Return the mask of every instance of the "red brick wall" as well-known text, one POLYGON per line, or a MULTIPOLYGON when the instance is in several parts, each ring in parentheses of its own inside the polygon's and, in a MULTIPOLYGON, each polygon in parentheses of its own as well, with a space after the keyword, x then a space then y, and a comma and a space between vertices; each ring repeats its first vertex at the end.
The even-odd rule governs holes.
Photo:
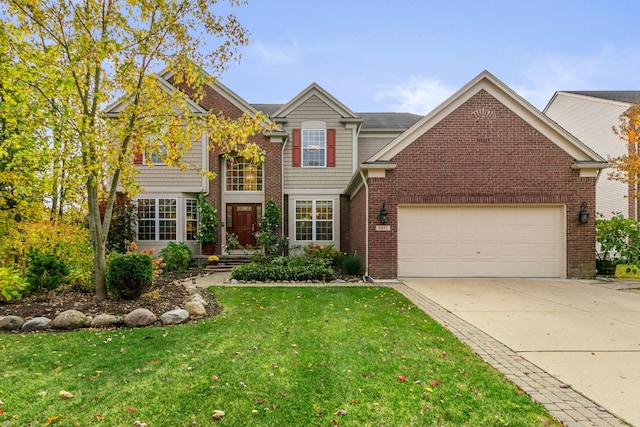
MULTIPOLYGON (((269 138, 260 133, 250 138, 250 142, 256 143, 265 152, 264 171, 263 181, 265 202, 272 199, 282 208, 282 180, 281 143, 271 143, 269 138)), ((207 199, 218 211, 218 217, 223 222, 226 214, 222 211, 221 196, 221 188, 224 178, 222 174, 224 161, 221 157, 222 151, 209 151, 209 169, 218 176, 215 180, 210 181, 210 192, 207 199)), ((230 102, 211 86, 205 86, 205 95, 199 104, 209 111, 220 114, 232 119, 238 119, 244 112, 230 102)), ((222 236, 218 236, 218 242, 222 242, 222 236)))
POLYGON ((363 265, 366 269, 365 261, 366 253, 366 192, 363 186, 359 191, 349 202, 349 209, 350 213, 349 222, 350 239, 348 251, 349 252, 358 256, 362 261, 363 265))
POLYGON ((567 213, 567 276, 585 278, 595 275, 595 261, 594 257, 595 239, 594 213, 595 205, 595 178, 579 178, 579 172, 572 169, 573 158, 486 92, 481 91, 413 142, 393 159, 397 169, 387 171, 385 178, 369 179, 369 211, 370 219, 369 256, 370 274, 377 278, 391 278, 397 276, 397 207, 401 204, 565 204, 567 213), (376 232, 377 216, 384 201, 389 215, 390 232, 376 232), (582 202, 586 202, 592 216, 588 225, 578 223, 577 215, 582 202))

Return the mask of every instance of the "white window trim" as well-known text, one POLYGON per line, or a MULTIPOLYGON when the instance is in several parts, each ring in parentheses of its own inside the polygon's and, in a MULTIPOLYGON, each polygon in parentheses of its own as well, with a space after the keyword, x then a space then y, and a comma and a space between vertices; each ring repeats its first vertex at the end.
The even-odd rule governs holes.
MULTIPOLYGON (((328 243, 335 242, 336 236, 335 234, 336 230, 336 217, 335 208, 336 204, 334 199, 297 199, 293 201, 293 223, 294 241, 303 243, 324 242, 328 243), (331 212, 332 216, 331 221, 331 228, 332 240, 317 240, 317 221, 316 217, 317 211, 316 207, 318 202, 331 202, 331 212), (297 222, 302 221, 309 221, 307 220, 297 220, 297 206, 298 202, 308 202, 312 202, 312 216, 311 220, 312 226, 312 240, 299 240, 297 234, 297 222)), ((324 222, 328 220, 321 220, 324 222)))
POLYGON ((199 226, 198 209, 198 203, 197 199, 190 199, 188 198, 184 200, 184 213, 185 211, 184 218, 184 242, 196 242, 195 236, 197 235, 199 226), (188 222, 195 222, 196 226, 193 239, 188 238, 188 222), (189 211, 187 207, 189 202, 193 202, 195 206, 195 219, 189 219, 188 216, 189 211))
POLYGON ((229 190, 227 186, 227 177, 228 167, 227 161, 224 161, 224 175, 223 173, 224 180, 223 187, 225 193, 242 194, 260 194, 264 193, 265 183, 265 175, 264 162, 255 165, 256 169, 260 169, 262 174, 262 190, 229 190))
POLYGON ((139 239, 139 231, 138 227, 139 223, 136 224, 136 241, 149 242, 153 241, 160 242, 164 242, 177 241, 178 239, 180 214, 178 208, 178 199, 171 197, 142 197, 136 200, 154 200, 154 218, 144 218, 143 221, 154 221, 155 225, 155 235, 153 240, 149 239, 139 239), (175 219, 167 218, 160 218, 160 205, 159 200, 175 200, 175 213, 176 217, 175 219), (160 239, 160 221, 171 221, 175 222, 175 239, 160 239))

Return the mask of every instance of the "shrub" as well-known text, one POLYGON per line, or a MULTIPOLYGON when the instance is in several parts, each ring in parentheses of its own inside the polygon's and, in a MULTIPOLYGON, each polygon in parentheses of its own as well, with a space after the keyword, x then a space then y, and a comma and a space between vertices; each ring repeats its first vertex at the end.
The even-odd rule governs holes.
POLYGON ((216 209, 211 206, 207 201, 203 193, 200 193, 198 199, 199 228, 196 237, 197 241, 204 244, 209 244, 216 243, 217 239, 218 225, 219 222, 216 209))
POLYGON ((255 237, 258 244, 262 249, 264 258, 261 262, 267 262, 279 256, 286 255, 288 248, 289 240, 285 237, 280 235, 278 231, 280 228, 280 210, 275 201, 269 200, 266 205, 264 215, 260 221, 260 230, 255 237))
POLYGON ((307 257, 316 258, 320 258, 327 259, 333 262, 335 258, 340 254, 335 248, 333 244, 321 245, 315 243, 311 243, 303 248, 304 253, 307 257))
POLYGON ((335 259, 335 264, 337 269, 344 274, 353 276, 363 274, 364 270, 363 265, 361 260, 358 256, 351 254, 346 253, 338 255, 335 259))
POLYGON ((177 271, 182 272, 187 270, 193 262, 193 254, 190 248, 184 243, 170 242, 165 248, 160 251, 160 255, 165 264, 165 269, 168 271, 177 271))
POLYGON ((0 267, 0 301, 5 301, 20 300, 25 292, 28 285, 27 280, 20 276, 19 271, 14 268, 6 267, 0 267))
POLYGON ((151 285, 153 281, 153 262, 150 256, 145 254, 129 253, 131 254, 114 254, 109 259, 107 269, 107 288, 111 291, 115 291, 122 299, 136 299, 146 291, 151 285))
POLYGON ((633 264, 637 262, 640 254, 640 223, 630 218, 626 218, 620 213, 615 213, 611 219, 605 219, 601 213, 596 220, 596 240, 599 245, 598 259, 603 260, 611 260, 617 263, 622 263, 633 264))
MULTIPOLYGON (((115 199, 112 212, 109 233, 107 237, 106 248, 109 252, 114 251, 124 253, 127 249, 128 245, 136 239, 137 205, 126 195, 122 194, 118 194, 115 199)), ((104 215, 106 208, 107 199, 102 199, 99 206, 101 218, 104 219, 104 215)))
POLYGON ((58 256, 55 249, 52 253, 41 253, 39 249, 30 248, 28 254, 29 261, 27 271, 28 293, 37 293, 57 289, 66 282, 66 279, 70 272, 70 269, 66 261, 58 256))
POLYGON ((254 263, 236 266, 232 271, 232 278, 237 280, 248 281, 317 281, 332 278, 334 273, 328 260, 303 257, 279 257, 266 264, 254 263))
POLYGON ((57 256, 65 261, 70 270, 66 280, 68 284, 79 289, 92 290, 93 253, 87 228, 75 225, 59 224, 53 224, 49 222, 41 222, 37 223, 20 223, 9 230, 9 234, 0 242, 0 265, 7 266, 13 266, 26 277, 29 260, 28 255, 30 248, 55 248, 57 256))

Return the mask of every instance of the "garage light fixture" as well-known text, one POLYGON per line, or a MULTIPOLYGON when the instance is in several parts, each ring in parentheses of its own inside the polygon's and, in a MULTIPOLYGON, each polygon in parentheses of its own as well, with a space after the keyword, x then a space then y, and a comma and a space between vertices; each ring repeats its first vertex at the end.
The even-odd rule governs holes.
POLYGON ((383 201, 382 209, 380 210, 379 217, 379 222, 382 224, 386 224, 388 220, 388 213, 385 208, 385 204, 383 201))
POLYGON ((589 215, 590 215, 587 209, 587 205, 586 202, 583 202, 580 209, 578 213, 578 218, 581 224, 586 224, 589 222, 589 215))

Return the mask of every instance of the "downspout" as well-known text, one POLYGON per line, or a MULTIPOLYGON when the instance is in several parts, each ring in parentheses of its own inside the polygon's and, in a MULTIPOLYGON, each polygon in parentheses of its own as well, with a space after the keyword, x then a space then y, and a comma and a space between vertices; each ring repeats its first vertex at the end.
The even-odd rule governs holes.
POLYGON ((365 187, 365 202, 366 206, 365 213, 365 222, 366 226, 365 241, 365 275, 364 277, 366 283, 369 276, 369 256, 368 258, 369 250, 369 220, 368 222, 369 214, 369 188, 362 169, 358 169, 364 185, 365 187))
POLYGON ((281 150, 281 208, 282 206, 281 212, 281 216, 280 221, 283 228, 283 238, 284 236, 284 220, 285 216, 284 209, 284 197, 285 199, 284 190, 284 181, 285 169, 284 165, 285 165, 284 153, 286 145, 289 139, 288 136, 283 137, 283 142, 281 150))

